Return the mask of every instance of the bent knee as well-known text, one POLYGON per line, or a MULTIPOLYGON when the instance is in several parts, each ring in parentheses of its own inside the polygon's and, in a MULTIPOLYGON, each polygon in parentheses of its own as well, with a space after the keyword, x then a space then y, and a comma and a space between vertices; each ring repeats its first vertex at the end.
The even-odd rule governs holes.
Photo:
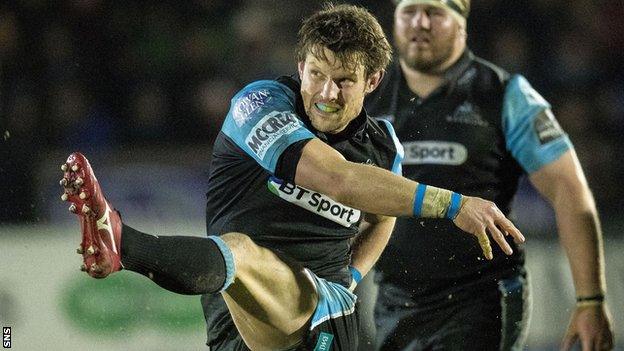
POLYGON ((221 235, 220 237, 226 244, 233 254, 237 271, 245 267, 247 263, 257 262, 261 257, 261 251, 263 248, 259 246, 247 235, 243 233, 231 232, 221 235))
POLYGON ((243 233, 234 232, 230 232, 219 236, 227 245, 233 253, 242 252, 246 253, 250 253, 258 248, 258 245, 247 235, 243 233))

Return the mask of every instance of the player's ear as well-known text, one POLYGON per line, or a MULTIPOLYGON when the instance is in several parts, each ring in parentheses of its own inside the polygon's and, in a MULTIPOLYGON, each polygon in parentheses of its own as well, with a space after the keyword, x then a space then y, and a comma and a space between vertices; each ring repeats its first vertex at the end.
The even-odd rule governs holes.
POLYGON ((385 73, 383 69, 372 74, 367 78, 366 93, 370 93, 375 90, 381 81, 385 73))
POLYGON ((304 61, 300 61, 299 63, 298 61, 298 71, 300 80, 302 80, 303 76, 303 74, 305 66, 305 62, 304 61))

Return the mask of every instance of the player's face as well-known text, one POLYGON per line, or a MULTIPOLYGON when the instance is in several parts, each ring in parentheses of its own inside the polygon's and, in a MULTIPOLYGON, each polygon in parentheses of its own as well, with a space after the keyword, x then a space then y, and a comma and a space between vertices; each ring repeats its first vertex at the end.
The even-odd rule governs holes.
POLYGON ((429 5, 416 4, 404 7, 395 11, 394 22, 394 35, 395 45, 402 61, 409 67, 424 72, 434 72, 444 67, 457 52, 457 50, 462 50, 465 42, 465 31, 448 9, 429 5))
POLYGON ((365 95, 373 91, 381 79, 381 72, 373 73, 369 78, 365 78, 364 67, 360 64, 355 71, 347 70, 335 56, 331 50, 325 49, 326 61, 308 54, 304 62, 298 62, 299 74, 301 81, 301 92, 306 113, 315 129, 321 132, 335 134, 343 130, 361 112, 365 95))

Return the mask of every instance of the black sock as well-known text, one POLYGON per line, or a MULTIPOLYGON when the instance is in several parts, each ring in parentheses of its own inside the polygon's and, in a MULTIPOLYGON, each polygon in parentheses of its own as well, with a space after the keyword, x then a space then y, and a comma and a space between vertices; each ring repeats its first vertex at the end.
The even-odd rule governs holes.
POLYGON ((192 295, 218 292, 224 285, 226 281, 226 266, 224 258, 217 244, 209 238, 182 236, 166 236, 158 237, 140 232, 124 224, 121 239, 121 258, 124 268, 147 276, 160 286, 175 293, 192 295))

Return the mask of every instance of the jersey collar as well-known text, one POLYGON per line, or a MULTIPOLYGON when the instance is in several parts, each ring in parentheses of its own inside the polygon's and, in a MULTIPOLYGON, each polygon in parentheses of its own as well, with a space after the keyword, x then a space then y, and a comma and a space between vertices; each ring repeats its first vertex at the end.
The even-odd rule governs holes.
POLYGON ((474 59, 474 54, 467 48, 460 57, 452 66, 448 68, 444 74, 444 79, 447 83, 451 83, 457 81, 461 77, 471 64, 474 59))

